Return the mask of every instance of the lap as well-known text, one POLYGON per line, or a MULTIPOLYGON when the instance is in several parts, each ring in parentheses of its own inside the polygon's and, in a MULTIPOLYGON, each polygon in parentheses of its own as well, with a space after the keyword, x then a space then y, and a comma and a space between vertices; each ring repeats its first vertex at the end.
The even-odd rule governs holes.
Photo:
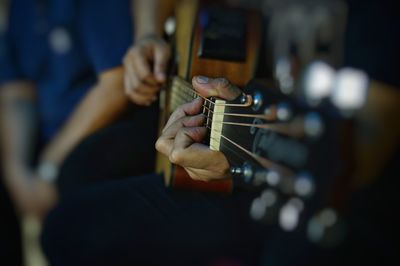
POLYGON ((59 190, 66 191, 72 189, 78 185, 100 181, 150 173, 154 168, 155 151, 154 144, 156 140, 157 128, 157 119, 158 111, 155 105, 154 107, 139 109, 129 113, 127 116, 85 138, 68 156, 61 167, 58 182, 59 190))
POLYGON ((201 265, 202 259, 206 261, 224 256, 242 259, 251 257, 257 252, 258 242, 255 232, 259 229, 247 218, 247 209, 252 196, 246 193, 237 193, 229 197, 189 192, 171 192, 165 189, 161 177, 157 175, 139 176, 116 181, 109 181, 81 188, 68 196, 48 217, 43 238, 43 244, 51 262, 55 265, 131 265, 194 265, 196 261, 201 265), (72 252, 76 255, 72 259, 65 255, 72 252))
POLYGON ((22 261, 21 234, 19 226, 19 222, 14 208, 7 191, 3 183, 2 176, 0 176, 0 261, 2 265, 6 265, 15 266, 22 265, 22 261))

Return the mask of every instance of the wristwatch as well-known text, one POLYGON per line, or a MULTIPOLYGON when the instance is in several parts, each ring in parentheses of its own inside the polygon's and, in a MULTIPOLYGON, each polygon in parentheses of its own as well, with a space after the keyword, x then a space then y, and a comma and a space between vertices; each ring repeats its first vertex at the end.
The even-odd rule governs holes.
POLYGON ((49 183, 53 183, 55 182, 57 178, 59 173, 59 169, 55 164, 47 162, 43 162, 45 163, 41 163, 38 168, 38 175, 40 179, 44 181, 49 183))

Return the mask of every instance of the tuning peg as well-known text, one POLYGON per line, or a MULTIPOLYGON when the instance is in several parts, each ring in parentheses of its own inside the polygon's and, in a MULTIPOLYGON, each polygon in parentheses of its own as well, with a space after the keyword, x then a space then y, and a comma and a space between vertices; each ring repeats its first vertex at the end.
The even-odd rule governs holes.
POLYGON ((284 102, 277 104, 277 111, 276 116, 277 114, 277 119, 280 121, 287 121, 291 119, 293 114, 292 108, 291 107, 288 103, 284 102))
MULTIPOLYGON (((268 170, 262 169, 264 170, 258 170, 254 171, 254 174, 251 179, 251 182, 255 185, 267 184, 268 185, 272 187, 277 187, 281 180, 279 173, 273 170, 268 170)), ((248 174, 253 173, 253 171, 247 166, 245 170, 242 168, 239 170, 236 169, 235 171, 239 171, 241 172, 246 171, 248 174)))
POLYGON ((347 231, 345 222, 340 218, 335 210, 330 208, 325 208, 312 217, 308 223, 307 228, 307 235, 309 240, 322 246, 330 247, 335 246, 342 242, 346 235, 347 231))
POLYGON ((284 204, 280 210, 279 215, 279 223, 282 229, 286 231, 292 231, 296 229, 298 225, 299 221, 300 215, 304 207, 304 204, 302 200, 298 198, 292 198, 285 204, 284 204))
POLYGON ((329 97, 333 88, 335 77, 335 70, 331 66, 326 63, 322 61, 315 61, 310 64, 307 68, 304 80, 304 91, 307 102, 312 106, 316 106, 325 98, 329 97))
POLYGON ((292 74, 292 70, 293 66, 291 61, 289 57, 287 57, 283 56, 278 59, 275 66, 275 77, 279 84, 280 90, 285 94, 289 94, 293 92, 294 88, 294 80, 292 74))
POLYGON ((253 170, 250 164, 249 164, 245 162, 241 167, 231 167, 230 170, 231 175, 235 178, 239 177, 240 178, 246 183, 249 184, 253 182, 253 170))
POLYGON ((257 91, 258 92, 255 92, 252 96, 252 108, 254 111, 258 111, 261 106, 262 106, 263 102, 263 97, 261 93, 257 91))
POLYGON ((273 222, 276 218, 278 214, 278 208, 280 200, 279 194, 273 189, 268 189, 264 190, 260 196, 254 199, 251 205, 250 210, 250 215, 253 219, 257 221, 261 221, 265 223, 269 223, 273 222))
POLYGON ((306 135, 307 136, 313 138, 318 138, 323 133, 324 129, 324 125, 323 121, 321 117, 318 113, 314 112, 310 112, 305 115, 304 120, 304 131, 306 135))
POLYGON ((343 114, 347 116, 351 116, 354 112, 364 106, 367 98, 369 80, 367 74, 363 71, 351 68, 345 68, 338 71, 335 82, 333 92, 332 90, 331 99, 333 103, 343 114))
POLYGON ((295 179, 294 184, 294 190, 297 195, 301 197, 309 197, 313 194, 315 187, 314 178, 312 177, 310 173, 304 172, 298 175, 295 179))

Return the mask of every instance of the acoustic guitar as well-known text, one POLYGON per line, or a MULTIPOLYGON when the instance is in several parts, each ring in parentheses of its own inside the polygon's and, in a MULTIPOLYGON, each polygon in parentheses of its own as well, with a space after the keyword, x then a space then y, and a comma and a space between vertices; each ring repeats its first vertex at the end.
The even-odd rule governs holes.
MULTIPOLYGON (((170 78, 167 86, 160 93, 160 130, 163 128, 170 115, 178 106, 192 100, 197 96, 192 89, 190 81, 193 76, 200 75, 214 77, 225 77, 238 86, 243 86, 254 77, 261 40, 261 30, 262 24, 261 15, 255 12, 238 9, 232 9, 224 7, 202 6, 197 1, 183 0, 177 5, 175 15, 177 24, 174 41, 177 74, 170 78)), ((164 174, 167 185, 177 188, 190 189, 213 192, 228 193, 232 190, 233 185, 231 180, 205 182, 192 180, 183 168, 170 164, 169 159, 158 153, 156 165, 156 171, 164 174)), ((210 147, 218 150, 217 146, 211 142, 210 147)))

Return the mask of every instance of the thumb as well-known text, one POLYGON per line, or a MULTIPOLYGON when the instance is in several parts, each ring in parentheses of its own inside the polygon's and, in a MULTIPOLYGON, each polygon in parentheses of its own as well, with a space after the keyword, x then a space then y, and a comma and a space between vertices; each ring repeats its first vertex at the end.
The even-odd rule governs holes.
POLYGON ((230 83, 229 81, 224 78, 210 78, 202 76, 195 76, 192 80, 193 87, 198 93, 204 97, 216 97, 227 100, 233 100, 241 94, 241 90, 235 86, 230 83))

